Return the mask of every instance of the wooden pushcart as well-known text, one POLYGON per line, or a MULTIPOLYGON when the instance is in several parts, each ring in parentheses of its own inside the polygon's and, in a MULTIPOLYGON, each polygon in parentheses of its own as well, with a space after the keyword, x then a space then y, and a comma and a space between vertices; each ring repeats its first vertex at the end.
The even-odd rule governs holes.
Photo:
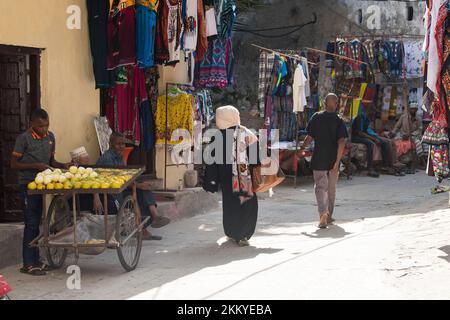
POLYGON ((142 245, 142 233, 144 225, 149 221, 150 217, 142 220, 136 193, 136 179, 145 172, 145 168, 133 166, 121 167, 109 167, 103 166, 96 169, 102 170, 115 169, 133 173, 132 178, 125 183, 120 189, 94 189, 48 190, 28 190, 29 195, 42 195, 44 212, 43 221, 43 229, 41 235, 31 242, 32 246, 40 247, 44 249, 49 265, 54 268, 60 268, 64 263, 70 249, 74 252, 76 262, 78 262, 80 252, 87 248, 98 248, 100 253, 108 249, 116 249, 121 264, 126 271, 131 271, 135 269, 139 262, 142 245), (82 194, 98 194, 103 195, 104 203, 104 239, 96 239, 95 243, 79 243, 77 236, 77 224, 81 217, 79 196, 82 194), (108 195, 117 195, 130 188, 132 194, 124 198, 119 207, 115 221, 115 230, 108 229, 108 195), (52 241, 55 236, 69 229, 73 231, 73 240, 70 244, 52 241), (54 195, 48 210, 46 210, 46 195, 54 195), (113 240, 109 236, 112 231, 114 235, 113 240))

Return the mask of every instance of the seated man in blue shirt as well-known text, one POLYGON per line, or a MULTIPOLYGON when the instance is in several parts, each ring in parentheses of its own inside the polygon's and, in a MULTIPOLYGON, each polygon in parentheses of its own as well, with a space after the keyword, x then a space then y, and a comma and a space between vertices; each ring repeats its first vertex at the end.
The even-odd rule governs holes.
MULTIPOLYGON (((143 235, 143 240, 161 240, 161 237, 153 236, 150 233, 146 228, 151 225, 154 228, 160 228, 165 226, 170 223, 170 218, 159 216, 157 210, 157 205, 152 192, 150 182, 137 182, 137 197, 142 216, 150 216, 151 218, 150 223, 144 226, 143 235)), ((125 147, 125 139, 123 135, 119 133, 113 133, 110 138, 110 149, 103 154, 97 162, 96 165, 101 166, 125 166, 123 158, 123 154, 125 147)), ((118 206, 124 197, 120 195, 113 197, 108 195, 108 208, 112 208, 112 214, 117 213, 118 206)), ((99 195, 95 193, 94 198, 94 212, 100 215, 103 211, 103 205, 99 195)))
POLYGON ((373 177, 379 177, 379 174, 373 169, 373 152, 375 145, 380 146, 382 155, 383 166, 385 170, 392 174, 395 170, 393 168, 394 160, 392 146, 388 139, 380 137, 372 128, 370 124, 370 107, 364 107, 360 114, 355 118, 352 124, 352 142, 355 143, 367 145, 367 158, 368 176, 373 177))

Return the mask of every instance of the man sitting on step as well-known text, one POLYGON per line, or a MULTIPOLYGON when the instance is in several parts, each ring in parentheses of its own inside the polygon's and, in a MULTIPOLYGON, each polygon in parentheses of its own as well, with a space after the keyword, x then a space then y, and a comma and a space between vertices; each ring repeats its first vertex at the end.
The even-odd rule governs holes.
MULTIPOLYGON (((170 219, 159 215, 157 209, 157 205, 151 190, 151 182, 137 182, 137 198, 141 213, 143 217, 151 217, 150 222, 144 226, 143 235, 143 240, 161 240, 162 238, 157 236, 153 236, 147 229, 150 225, 154 228, 161 228, 170 223, 170 219)), ((119 133, 113 133, 110 138, 110 149, 103 154, 97 162, 96 165, 101 166, 125 166, 123 155, 126 141, 124 136, 119 133)), ((111 208, 112 213, 116 213, 124 196, 128 194, 130 192, 125 190, 125 195, 123 194, 116 196, 108 196, 108 208, 111 208)), ((103 213, 103 205, 99 195, 95 193, 93 206, 95 213, 99 214, 103 213)))

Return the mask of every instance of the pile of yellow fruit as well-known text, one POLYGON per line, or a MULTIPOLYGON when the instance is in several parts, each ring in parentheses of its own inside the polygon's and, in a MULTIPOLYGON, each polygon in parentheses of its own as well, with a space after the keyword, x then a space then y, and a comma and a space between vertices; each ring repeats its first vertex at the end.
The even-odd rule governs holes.
POLYGON ((78 167, 73 166, 67 171, 58 169, 52 170, 48 169, 37 174, 35 181, 30 183, 27 188, 30 190, 60 190, 83 189, 87 190, 104 189, 119 189, 135 175, 137 170, 107 169, 97 169, 78 167))

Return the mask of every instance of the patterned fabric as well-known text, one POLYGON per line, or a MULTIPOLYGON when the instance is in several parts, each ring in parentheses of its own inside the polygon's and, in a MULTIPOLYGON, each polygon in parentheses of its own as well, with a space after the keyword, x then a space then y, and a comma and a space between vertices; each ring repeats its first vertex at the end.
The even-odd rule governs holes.
POLYGON ((379 41, 366 40, 363 44, 363 50, 366 62, 369 64, 372 74, 380 73, 380 69, 378 61, 379 49, 379 41))
POLYGON ((249 159, 247 151, 250 145, 251 145, 257 141, 256 136, 248 129, 239 125, 234 131, 233 137, 232 158, 233 162, 232 167, 232 171, 233 175, 232 180, 232 187, 233 193, 237 193, 244 198, 241 198, 241 204, 254 195, 249 163, 249 159))
POLYGON ((275 54, 263 51, 260 55, 259 66, 258 99, 259 103, 258 105, 260 111, 265 109, 266 98, 274 65, 275 54))
POLYGON ((166 139, 169 144, 176 144, 181 142, 171 140, 173 132, 178 129, 188 130, 192 136, 193 128, 193 108, 190 95, 184 93, 174 96, 168 95, 168 121, 167 132, 165 132, 166 128, 166 97, 161 95, 158 99, 158 103, 156 115, 156 144, 164 144, 166 139))
POLYGON ((203 88, 224 88, 228 86, 227 64, 230 46, 229 45, 229 40, 223 40, 218 38, 212 41, 209 41, 207 52, 204 59, 197 67, 197 78, 196 87, 203 88))
POLYGON ((449 176, 449 166, 448 145, 434 145, 431 149, 431 156, 433 168, 435 176, 439 183, 449 176))
MULTIPOLYGON (((362 61, 363 59, 363 54, 362 45, 360 41, 356 39, 348 43, 347 50, 347 56, 352 59, 362 61)), ((346 73, 346 78, 348 79, 359 78, 363 78, 364 76, 364 72, 363 68, 361 64, 357 62, 349 60, 347 63, 348 69, 346 73)))
POLYGON ((437 122, 433 121, 429 125, 425 131, 422 142, 424 143, 432 145, 438 145, 447 144, 449 143, 449 139, 447 133, 447 128, 443 126, 440 126, 437 122))
MULTIPOLYGON (((344 76, 346 71, 347 61, 343 59, 336 59, 335 63, 336 67, 336 78, 340 78, 344 76)), ((341 55, 342 56, 347 56, 348 48, 348 46, 346 42, 342 40, 338 40, 337 43, 336 48, 337 54, 341 55)))
POLYGON ((236 0, 222 0, 223 6, 218 12, 220 15, 218 29, 218 34, 223 40, 227 37, 231 36, 232 29, 236 18, 236 0))
POLYGON ((389 77, 398 78, 403 76, 403 59, 404 53, 403 42, 396 40, 391 41, 386 41, 384 45, 384 49, 383 54, 388 63, 388 70, 387 74, 389 77))
POLYGON ((408 41, 404 41, 405 58, 406 72, 406 79, 412 79, 422 77, 423 75, 422 65, 423 55, 422 49, 423 45, 423 41, 415 41, 412 40, 408 41))

